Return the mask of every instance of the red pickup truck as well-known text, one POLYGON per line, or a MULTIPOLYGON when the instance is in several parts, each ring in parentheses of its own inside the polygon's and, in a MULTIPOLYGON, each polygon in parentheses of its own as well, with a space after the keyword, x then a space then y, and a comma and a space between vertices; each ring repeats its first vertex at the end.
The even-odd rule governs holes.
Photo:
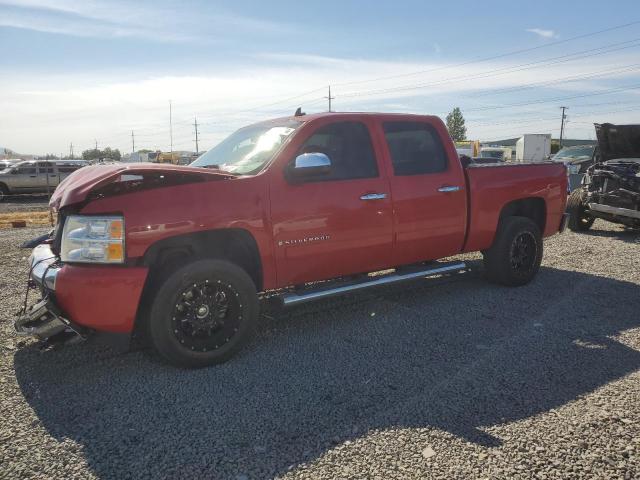
POLYGON ((94 331, 141 333, 168 362, 192 368, 225 361, 242 347, 259 318, 259 298, 274 297, 289 305, 372 286, 465 269, 462 262, 432 262, 462 252, 482 251, 487 279, 505 285, 524 285, 538 272, 543 252, 542 238, 564 230, 567 178, 565 166, 556 163, 528 164, 466 165, 459 158, 442 121, 438 117, 397 114, 329 113, 289 117, 262 122, 240 129, 188 166, 149 164, 124 164, 84 167, 59 184, 50 202, 59 219, 53 233, 32 243, 30 286, 38 288, 43 297, 16 319, 16 331, 46 339, 74 332, 84 337, 94 331))

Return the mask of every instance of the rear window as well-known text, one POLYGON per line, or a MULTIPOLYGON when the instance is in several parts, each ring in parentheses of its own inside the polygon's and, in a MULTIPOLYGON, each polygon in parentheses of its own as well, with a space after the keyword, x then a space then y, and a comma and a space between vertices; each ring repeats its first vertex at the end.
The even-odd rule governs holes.
POLYGON ((443 145, 437 132, 431 125, 419 122, 384 122, 383 127, 394 170, 396 176, 414 175, 436 173, 447 170, 447 159, 443 145))

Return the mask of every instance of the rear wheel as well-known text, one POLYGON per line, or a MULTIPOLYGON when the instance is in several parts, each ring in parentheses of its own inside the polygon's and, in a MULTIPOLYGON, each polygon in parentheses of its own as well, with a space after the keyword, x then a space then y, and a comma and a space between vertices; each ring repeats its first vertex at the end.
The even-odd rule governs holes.
POLYGON ((583 232, 589 230, 596 219, 588 214, 588 208, 582 203, 582 193, 580 189, 575 189, 570 195, 567 201, 567 206, 566 210, 569 215, 568 228, 575 232, 583 232))
POLYGON ((504 218, 499 225, 494 242, 490 249, 483 252, 485 271, 487 278, 492 282, 509 286, 520 286, 529 283, 535 276, 539 269, 543 254, 543 246, 541 233, 539 228, 530 218, 514 216, 504 218))
POLYGON ((245 271, 233 264, 225 261, 205 259, 188 264, 169 275, 158 291, 152 305, 149 321, 149 332, 152 344, 162 357, 174 365, 193 368, 221 363, 229 359, 245 345, 251 334, 258 318, 258 301, 255 287, 251 279, 245 271))

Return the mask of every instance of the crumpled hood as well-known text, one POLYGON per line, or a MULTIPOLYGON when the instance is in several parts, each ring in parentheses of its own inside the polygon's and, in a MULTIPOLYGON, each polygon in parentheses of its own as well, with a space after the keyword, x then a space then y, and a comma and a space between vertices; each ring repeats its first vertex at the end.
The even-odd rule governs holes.
MULTIPOLYGON (((96 165, 84 167, 76 171, 64 179, 58 186, 51 197, 50 206, 57 210, 66 206, 82 202, 93 192, 113 184, 135 183, 138 188, 143 188, 147 177, 153 177, 155 186, 165 186, 233 178, 233 175, 218 170, 166 164, 144 163, 128 164, 119 164, 96 165)), ((120 193, 126 193, 132 190, 128 189, 121 189, 120 193)))
POLYGON ((601 162, 614 159, 623 158, 640 158, 640 125, 615 125, 608 123, 603 124, 595 124, 596 134, 597 136, 601 162))

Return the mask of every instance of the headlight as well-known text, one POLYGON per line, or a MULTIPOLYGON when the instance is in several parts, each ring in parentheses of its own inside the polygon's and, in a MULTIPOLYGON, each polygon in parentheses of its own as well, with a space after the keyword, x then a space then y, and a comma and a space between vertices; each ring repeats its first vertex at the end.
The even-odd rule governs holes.
POLYGON ((67 218, 64 224, 60 254, 62 262, 105 263, 123 263, 125 258, 124 243, 124 219, 120 216, 90 216, 72 215, 67 218))

